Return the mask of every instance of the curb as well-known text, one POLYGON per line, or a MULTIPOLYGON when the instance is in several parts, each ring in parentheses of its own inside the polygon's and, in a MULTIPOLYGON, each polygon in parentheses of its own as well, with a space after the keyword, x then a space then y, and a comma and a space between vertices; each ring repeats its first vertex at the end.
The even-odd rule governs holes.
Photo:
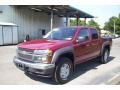
POLYGON ((120 73, 116 75, 110 79, 104 84, 108 85, 118 85, 116 84, 120 83, 120 73))

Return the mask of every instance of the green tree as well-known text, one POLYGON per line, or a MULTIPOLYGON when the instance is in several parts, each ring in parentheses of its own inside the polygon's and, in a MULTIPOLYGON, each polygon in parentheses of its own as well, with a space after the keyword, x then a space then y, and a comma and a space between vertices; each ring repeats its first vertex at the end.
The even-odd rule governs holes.
POLYGON ((104 27, 104 29, 109 31, 114 32, 114 21, 115 23, 115 32, 118 34, 120 34, 120 15, 119 13, 118 17, 113 16, 107 21, 109 22, 105 22, 104 27))
POLYGON ((75 26, 76 24, 76 20, 70 19, 70 26, 75 26))
MULTIPOLYGON (((78 19, 78 25, 85 26, 83 25, 94 27, 99 30, 100 29, 99 24, 92 19, 89 21, 87 22, 89 23, 85 23, 85 20, 78 19)), ((70 19, 70 26, 76 26, 77 24, 77 19, 70 19)))
MULTIPOLYGON (((77 24, 77 19, 70 19, 70 26, 76 26, 77 24)), ((85 20, 82 20, 78 19, 78 25, 85 25, 85 20)))
POLYGON ((96 29, 100 30, 100 26, 99 28, 100 25, 92 19, 89 21, 88 21, 87 25, 91 27, 95 27, 96 29))

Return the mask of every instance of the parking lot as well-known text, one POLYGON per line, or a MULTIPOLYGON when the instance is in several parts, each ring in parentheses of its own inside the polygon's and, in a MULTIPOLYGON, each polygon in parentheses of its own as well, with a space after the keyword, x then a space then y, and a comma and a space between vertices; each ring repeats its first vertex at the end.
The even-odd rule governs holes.
MULTIPOLYGON (((85 84, 89 85, 94 84, 104 84, 110 80, 113 77, 117 74, 119 74, 120 70, 120 38, 118 38, 113 40, 113 44, 109 60, 110 61, 106 64, 100 64, 97 60, 97 59, 83 63, 77 66, 76 67, 74 74, 71 81, 66 84, 69 85, 78 85, 85 84)), ((49 85, 53 85, 56 83, 51 80, 51 79, 39 77, 31 75, 27 75, 22 71, 16 68, 16 67, 13 63, 13 58, 15 55, 16 47, 15 45, 13 46, 0 46, 0 84, 4 85, 8 85, 21 84, 19 85, 30 84, 30 85, 37 84, 43 85, 47 84, 49 85)))

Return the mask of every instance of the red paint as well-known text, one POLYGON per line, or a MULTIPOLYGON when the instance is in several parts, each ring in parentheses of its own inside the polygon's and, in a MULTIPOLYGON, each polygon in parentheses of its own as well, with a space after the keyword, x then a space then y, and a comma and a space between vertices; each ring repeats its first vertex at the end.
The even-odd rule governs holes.
POLYGON ((49 40, 45 39, 41 39, 39 40, 33 40, 19 44, 18 47, 20 47, 26 49, 39 50, 39 49, 42 50, 49 49, 53 51, 54 51, 63 47, 65 47, 71 45, 71 41, 61 40, 49 40))
MULTIPOLYGON (((49 49, 53 51, 54 52, 59 49, 67 46, 72 46, 74 47, 75 57, 75 64, 82 63, 80 62, 85 62, 85 61, 97 56, 100 54, 100 51, 102 47, 103 42, 107 41, 103 39, 99 36, 99 39, 95 40, 92 40, 91 36, 87 42, 80 43, 76 43, 76 39, 81 28, 85 28, 89 29, 89 33, 91 34, 91 28, 89 27, 83 27, 77 26, 77 28, 76 26, 77 30, 75 34, 75 35, 72 40, 49 40, 45 39, 33 40, 19 44, 18 47, 20 47, 26 49, 30 49, 35 50, 42 49, 46 50, 44 49, 49 49)), ((110 44, 111 46, 112 42, 110 39, 110 44)), ((65 28, 69 28, 71 27, 67 27, 65 28)))

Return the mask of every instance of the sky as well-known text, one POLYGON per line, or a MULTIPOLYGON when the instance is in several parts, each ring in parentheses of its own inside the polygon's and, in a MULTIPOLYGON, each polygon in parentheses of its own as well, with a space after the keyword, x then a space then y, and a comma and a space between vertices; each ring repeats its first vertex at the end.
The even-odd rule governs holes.
POLYGON ((120 5, 70 5, 72 6, 83 11, 96 17, 98 17, 93 19, 98 22, 102 28, 104 25, 104 23, 108 21, 110 17, 114 16, 118 16, 118 15, 120 12, 120 5))

